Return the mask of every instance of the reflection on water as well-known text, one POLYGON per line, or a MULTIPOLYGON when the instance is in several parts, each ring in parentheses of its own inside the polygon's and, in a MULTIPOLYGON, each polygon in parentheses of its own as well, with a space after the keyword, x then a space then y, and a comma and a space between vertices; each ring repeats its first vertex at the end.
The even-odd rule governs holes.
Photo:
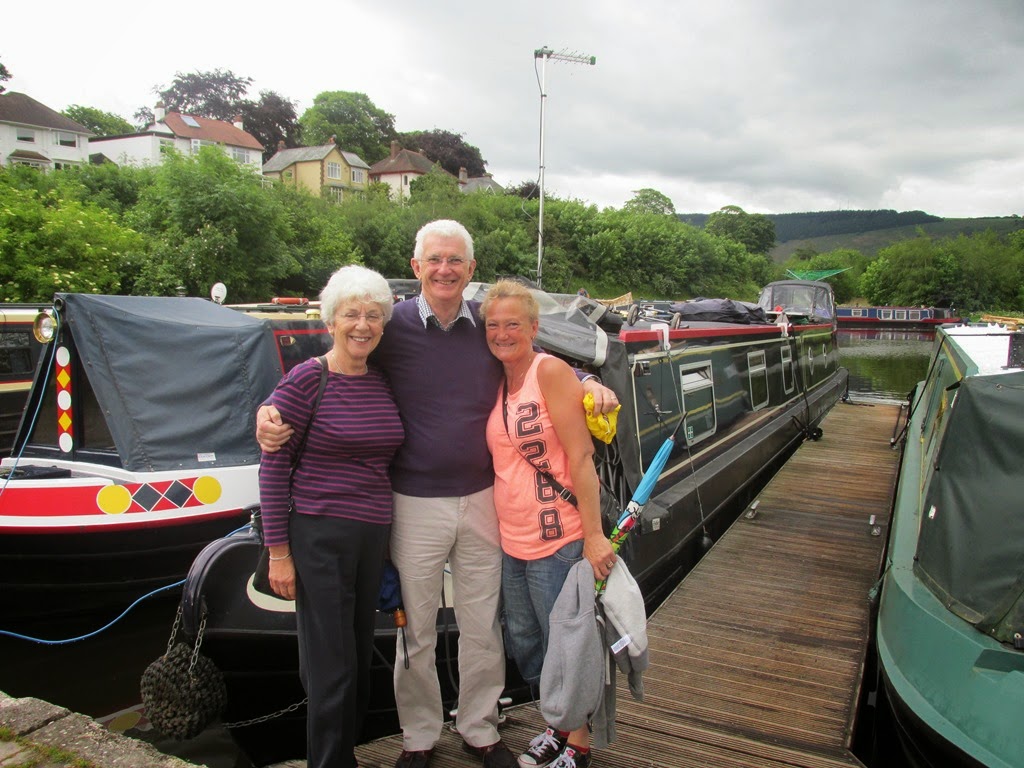
POLYGON ((874 329, 867 330, 839 329, 838 336, 841 363, 850 371, 849 386, 851 394, 861 398, 905 401, 909 393, 917 383, 925 377, 933 353, 934 331, 874 329))

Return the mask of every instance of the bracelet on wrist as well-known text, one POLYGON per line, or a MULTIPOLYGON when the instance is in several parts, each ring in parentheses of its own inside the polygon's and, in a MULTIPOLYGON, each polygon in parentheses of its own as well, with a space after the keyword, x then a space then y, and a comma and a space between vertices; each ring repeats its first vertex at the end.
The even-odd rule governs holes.
POLYGON ((292 555, 290 552, 284 555, 276 557, 272 555, 268 555, 268 559, 271 561, 279 561, 288 559, 292 557, 292 555))

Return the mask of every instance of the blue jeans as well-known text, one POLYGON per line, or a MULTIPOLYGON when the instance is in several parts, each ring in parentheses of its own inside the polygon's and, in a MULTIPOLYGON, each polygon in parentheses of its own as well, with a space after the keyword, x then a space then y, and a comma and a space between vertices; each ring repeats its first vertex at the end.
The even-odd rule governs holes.
POLYGON ((552 555, 535 560, 522 560, 503 553, 502 590, 506 648, 515 661, 524 680, 533 687, 538 686, 549 636, 549 616, 570 569, 582 559, 583 543, 581 539, 565 545, 552 555))

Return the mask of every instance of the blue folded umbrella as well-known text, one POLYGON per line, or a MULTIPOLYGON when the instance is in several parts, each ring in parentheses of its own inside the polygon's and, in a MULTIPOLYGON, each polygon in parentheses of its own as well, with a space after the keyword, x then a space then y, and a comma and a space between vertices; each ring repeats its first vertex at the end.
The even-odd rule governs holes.
POLYGON ((381 578, 378 603, 378 611, 385 613, 393 613, 403 607, 399 574, 391 560, 385 560, 381 578))

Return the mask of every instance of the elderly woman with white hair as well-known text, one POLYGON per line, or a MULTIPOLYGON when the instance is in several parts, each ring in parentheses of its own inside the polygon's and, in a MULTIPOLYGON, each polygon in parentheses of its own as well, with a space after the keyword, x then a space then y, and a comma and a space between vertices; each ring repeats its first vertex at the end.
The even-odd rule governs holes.
POLYGON ((307 761, 309 768, 352 768, 357 765, 354 754, 369 696, 369 675, 379 586, 392 515, 392 492, 388 471, 393 455, 404 439, 404 431, 390 386, 381 372, 366 362, 369 354, 379 343, 392 312, 392 293, 386 279, 372 270, 353 265, 336 270, 321 293, 321 314, 334 342, 328 354, 296 366, 282 379, 269 400, 295 429, 295 436, 280 451, 262 454, 260 489, 265 544, 269 549, 271 586, 282 598, 295 600, 302 682, 308 696, 307 761), (324 363, 328 378, 318 407, 314 408, 324 363), (298 465, 291 469, 298 452, 298 465))

